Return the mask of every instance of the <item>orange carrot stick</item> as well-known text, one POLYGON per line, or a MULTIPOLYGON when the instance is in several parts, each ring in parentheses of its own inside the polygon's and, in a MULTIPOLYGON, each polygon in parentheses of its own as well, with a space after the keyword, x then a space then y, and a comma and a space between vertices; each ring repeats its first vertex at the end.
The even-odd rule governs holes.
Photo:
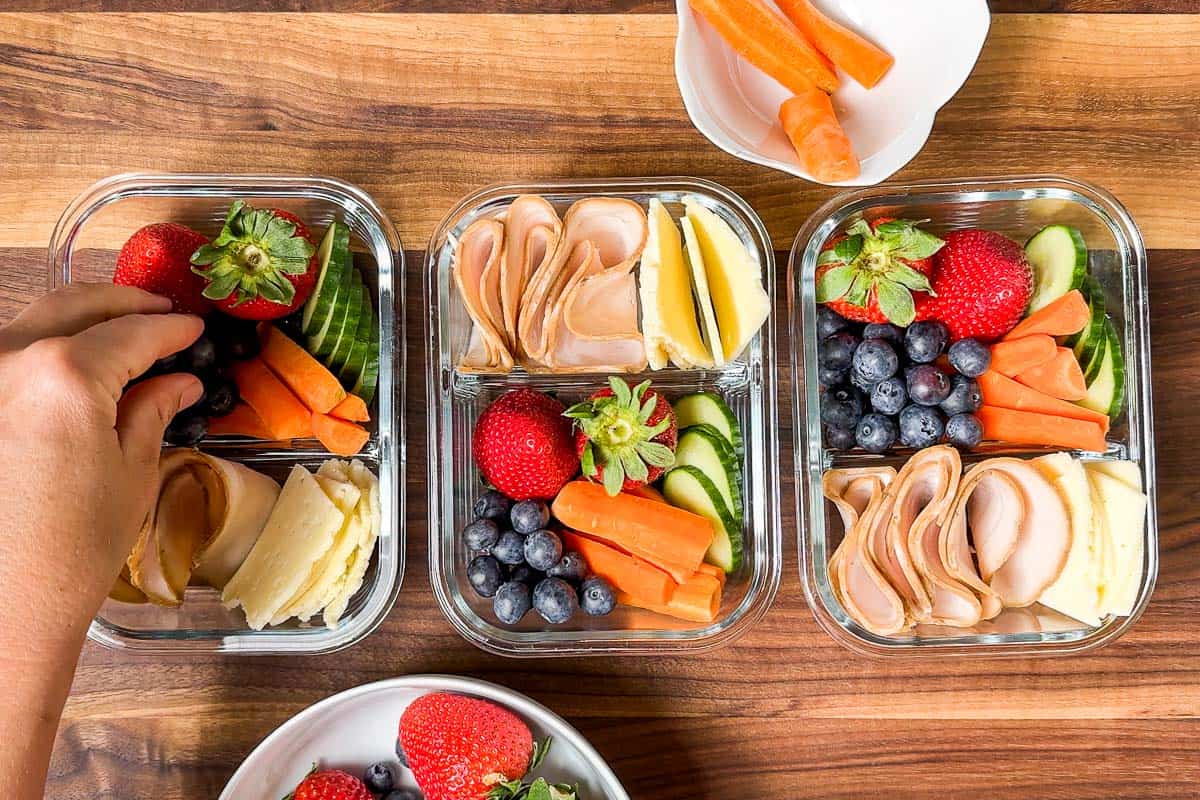
POLYGON ((667 502, 664 496, 656 489, 649 485, 641 485, 631 489, 623 490, 636 496, 662 503, 667 502))
POLYGON ((1029 315, 1004 336, 1005 341, 1036 333, 1046 334, 1052 336, 1063 336, 1079 333, 1090 320, 1091 312, 1080 290, 1071 290, 1057 299, 1029 315))
POLYGON ((982 424, 984 439, 1021 444, 1045 445, 1097 452, 1104 452, 1106 448, 1105 438, 1100 425, 1090 421, 1009 409, 985 405, 976 414, 982 424))
POLYGON ((668 574, 642 559, 619 551, 602 543, 571 531, 564 531, 562 535, 566 547, 580 553, 587 562, 591 571, 609 581, 613 587, 638 599, 638 601, 662 605, 667 603, 676 585, 668 574))
POLYGON ((989 370, 977 378, 985 405, 1089 421, 1099 424, 1103 433, 1107 433, 1110 423, 1109 417, 1105 414, 1056 398, 1024 385, 993 370, 989 370))
POLYGON ((213 435, 234 435, 245 436, 268 441, 274 438, 271 432, 251 407, 243 402, 238 402, 230 413, 224 416, 211 418, 208 425, 208 434, 213 435))
POLYGON ((370 420, 370 415, 366 404, 359 396, 352 394, 347 394, 345 398, 328 412, 330 416, 353 422, 366 422, 370 420))
POLYGON ((314 435, 331 453, 341 456, 353 456, 360 452, 369 438, 369 432, 359 425, 312 411, 311 425, 314 435))
POLYGON ((704 563, 696 571, 700 573, 711 575, 718 578, 723 588, 726 582, 727 576, 723 569, 712 564, 704 563))
POLYGON ((1029 387, 1065 401, 1075 401, 1083 399, 1087 393, 1087 385, 1081 368, 1071 348, 1059 347, 1051 360, 1023 371, 1015 376, 1015 380, 1029 387))
POLYGON ((623 493, 611 498, 600 484, 577 480, 569 483, 560 491, 552 506, 554 516, 564 525, 587 534, 646 560, 667 572, 677 582, 683 582, 696 571, 715 535, 712 522, 704 517, 669 505, 623 493))
POLYGON ((748 61, 794 93, 799 93, 809 85, 815 84, 826 92, 833 92, 840 84, 831 63, 791 24, 761 0, 689 0, 691 7, 705 19, 730 46, 748 61))
POLYGON ((860 174, 860 166, 851 144, 835 115, 830 97, 815 86, 809 85, 784 102, 779 109, 779 119, 800 160, 802 167, 819 181, 833 182, 853 179, 860 174))
POLYGON ((1054 359, 1057 346, 1055 341, 1051 336, 1043 334, 1034 334, 1019 338, 998 342, 991 347, 991 356, 990 369, 1010 377, 1054 359))
POLYGON ((271 432, 271 439, 286 439, 312 437, 311 412, 266 365, 261 359, 256 358, 251 360, 235 362, 231 371, 242 399, 251 407, 271 432))
POLYGON ((722 585, 714 576, 699 572, 684 583, 677 585, 666 604, 650 603, 620 591, 617 594, 617 602, 689 621, 704 623, 710 623, 714 621, 720 608, 722 585))
POLYGON ((894 63, 893 57, 862 36, 824 15, 808 0, 777 0, 777 4, 784 13, 820 51, 865 88, 871 88, 878 83, 894 63))
POLYGON ((345 399, 347 394, 339 380, 322 364, 302 347, 273 325, 263 325, 261 334, 262 346, 260 357, 275 374, 313 411, 327 413, 345 399))

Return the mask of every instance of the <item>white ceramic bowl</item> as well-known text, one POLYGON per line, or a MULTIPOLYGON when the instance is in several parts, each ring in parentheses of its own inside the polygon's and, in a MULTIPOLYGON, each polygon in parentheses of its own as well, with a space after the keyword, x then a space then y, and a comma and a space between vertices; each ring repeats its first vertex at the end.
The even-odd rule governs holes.
MULTIPOLYGON (((834 107, 861 163, 859 178, 835 185, 872 185, 887 179, 915 156, 928 138, 937 110, 955 95, 974 67, 991 22, 986 0, 815 0, 823 11, 875 42, 894 57, 896 62, 877 86, 867 91, 839 69, 842 84, 833 96, 834 107)), ((684 104, 695 126, 714 144, 738 158, 818 182, 801 168, 798 159, 777 118, 779 106, 790 94, 785 88, 740 57, 685 0, 677 0, 678 18, 675 71, 684 104)))
MULTIPOLYGON (((244 800, 282 797, 291 792, 315 763, 324 768, 341 768, 358 775, 371 763, 382 761, 398 764, 394 749, 401 714, 415 698, 434 691, 447 691, 491 700, 510 709, 527 723, 536 739, 553 736, 552 750, 536 773, 556 782, 579 783, 583 797, 593 800, 630 800, 627 793, 594 748, 569 724, 545 707, 512 690, 480 680, 444 675, 418 675, 385 680, 351 689, 314 704, 284 723, 257 746, 228 782, 218 800, 244 800)), ((415 786, 410 771, 399 768, 401 786, 415 786)))

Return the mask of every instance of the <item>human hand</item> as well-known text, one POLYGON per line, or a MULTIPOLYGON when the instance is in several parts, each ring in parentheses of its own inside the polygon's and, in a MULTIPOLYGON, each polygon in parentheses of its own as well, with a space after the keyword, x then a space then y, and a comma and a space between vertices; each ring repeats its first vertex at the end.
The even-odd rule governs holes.
POLYGON ((158 376, 126 388, 129 381, 145 372, 156 360, 188 347, 204 329, 200 318, 170 313, 171 301, 134 288, 100 284, 67 286, 36 301, 0 332, 0 482, 6 501, 0 505, 0 586, 8 597, 25 598, 29 607, 0 615, 0 636, 9 645, 15 635, 52 644, 79 641, 126 559, 156 493, 158 461, 163 431, 175 413, 199 400, 203 388, 197 378, 182 373, 158 376))

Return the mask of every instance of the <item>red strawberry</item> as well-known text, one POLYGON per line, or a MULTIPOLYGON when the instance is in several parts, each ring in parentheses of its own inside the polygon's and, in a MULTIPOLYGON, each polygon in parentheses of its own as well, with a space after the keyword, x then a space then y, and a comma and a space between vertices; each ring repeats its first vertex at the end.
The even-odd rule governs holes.
POLYGON ((571 423, 563 415, 566 406, 554 398, 531 389, 518 389, 506 393, 491 404, 478 419, 472 441, 474 460, 488 482, 505 495, 516 500, 554 498, 565 483, 575 476, 580 466, 572 444, 571 423))
POLYGON ((215 301, 219 309, 235 317, 254 320, 268 320, 286 316, 302 306, 313 291, 319 272, 319 261, 315 254, 317 248, 307 227, 293 214, 277 209, 259 210, 239 200, 232 204, 221 232, 213 242, 196 250, 191 259, 193 271, 207 281, 203 296, 215 301))
POLYGON ((134 233, 123 246, 118 256, 113 279, 114 284, 137 287, 172 299, 175 312, 203 315, 212 309, 212 303, 202 295, 205 286, 204 281, 192 273, 189 259, 194 252, 208 241, 203 235, 185 226, 173 223, 155 223, 144 227, 134 233))
POLYGON ((631 389, 623 379, 609 378, 610 387, 596 392, 588 400, 571 407, 565 414, 576 421, 575 445, 583 473, 590 480, 603 483, 608 494, 612 495, 654 482, 674 461, 674 452, 677 442, 677 425, 672 408, 664 397, 652 389, 648 380, 631 389))
POLYGON ((824 246, 816 271, 816 299, 847 319, 865 322, 891 322, 905 327, 913 321, 915 305, 928 289, 932 265, 930 257, 943 245, 940 239, 916 227, 918 222, 882 218, 870 224, 861 219, 850 226, 845 235, 836 237, 824 246))
POLYGON ((1023 316, 1032 292, 1032 272, 1021 245, 998 233, 975 228, 947 233, 945 246, 934 257, 933 296, 923 299, 917 307, 917 320, 936 319, 949 326, 952 341, 972 336, 986 342, 998 339, 1014 327, 1023 316))
POLYGON ((417 783, 427 800, 482 800, 493 787, 502 782, 520 779, 528 771, 534 750, 534 742, 528 726, 512 712, 486 700, 447 693, 432 693, 418 698, 410 704, 401 717, 399 728, 400 743, 417 783))
POLYGON ((372 794, 360 779, 341 770, 323 770, 310 773, 285 800, 373 800, 372 794))

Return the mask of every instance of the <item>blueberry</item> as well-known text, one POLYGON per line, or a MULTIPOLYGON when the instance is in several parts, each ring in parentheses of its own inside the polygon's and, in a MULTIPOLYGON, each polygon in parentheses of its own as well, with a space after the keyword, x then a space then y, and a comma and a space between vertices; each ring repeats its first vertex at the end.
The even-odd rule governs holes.
POLYGON ((497 542, 500 536, 499 527, 490 519, 478 519, 466 526, 462 532, 462 539, 465 547, 470 551, 489 551, 497 542))
POLYGON ((491 554, 502 563, 509 565, 517 565, 524 562, 524 545, 525 537, 521 534, 514 531, 506 531, 501 534, 491 550, 491 554))
POLYGON ((921 363, 928 363, 934 361, 945 349, 949 340, 949 331, 944 323, 934 320, 928 320, 913 323, 909 326, 905 334, 905 348, 909 358, 914 362, 921 363))
POLYGON ((949 416, 965 413, 973 413, 979 409, 983 403, 982 395, 978 383, 972 378, 961 375, 954 375, 950 377, 951 387, 950 393, 939 405, 942 411, 949 416))
POLYGON ((864 394, 869 395, 873 390, 877 382, 852 369, 850 372, 849 382, 853 386, 860 390, 864 394))
POLYGON ((852 449, 855 445, 855 432, 853 428, 844 428, 825 426, 824 431, 824 435, 826 446, 834 450, 844 451, 852 449))
POLYGON ((887 415, 896 415, 908 402, 908 397, 905 380, 896 375, 881 381, 875 385, 870 396, 870 403, 872 408, 879 413, 887 415))
POLYGON ((175 353, 157 360, 151 368, 148 375, 167 374, 181 371, 185 369, 181 353, 175 353))
POLYGON ((260 352, 260 342, 256 322, 249 320, 242 320, 220 314, 213 314, 206 323, 206 335, 210 337, 215 345, 218 357, 227 361, 238 361, 252 358, 260 352))
POLYGON ((493 520, 501 520, 508 516, 512 503, 511 499, 494 489, 485 492, 478 498, 474 506, 474 513, 477 518, 493 520))
POLYGON ((822 339, 818 345, 818 365, 834 370, 848 369, 851 365, 854 353, 859 344, 859 338, 848 332, 839 332, 822 339))
POLYGON ((875 384, 895 374, 899 368, 899 359, 893 347, 882 339, 864 339, 853 355, 852 364, 852 371, 864 380, 875 384))
POLYGON ((569 551, 564 553, 559 562, 546 571, 549 577, 558 577, 573 583, 577 583, 583 580, 587 574, 588 566, 586 561, 580 553, 569 551))
POLYGON ((386 794, 394 789, 394 776, 390 767, 382 761, 369 765, 364 774, 363 780, 368 790, 377 795, 386 794))
POLYGON ((382 798, 382 800, 423 800, 423 796, 419 790, 413 788, 403 787, 405 788, 395 789, 382 798))
POLYGON ((526 537, 524 543, 524 555, 526 563, 532 568, 543 571, 548 570, 557 564, 562 556, 562 544, 558 535, 548 530, 536 530, 526 537))
POLYGON ((205 384, 205 398, 204 403, 206 412, 213 417, 220 417, 225 416, 232 412, 240 397, 236 384, 228 378, 216 377, 205 384))
POLYGON ((991 359, 990 348, 973 338, 964 338, 950 345, 948 352, 949 363, 958 373, 972 378, 980 376, 989 368, 991 359))
POLYGON ((395 745, 395 753, 401 765, 406 769, 410 768, 409 762, 406 754, 403 748, 402 743, 399 737, 397 737, 395 745))
POLYGON ((543 528, 550 522, 550 511, 544 502, 537 500, 524 500, 513 504, 511 511, 511 521, 513 529, 521 533, 528 534, 543 528))
POLYGON ((210 369, 216 362, 216 349, 212 339, 205 335, 201 335, 184 353, 182 361, 188 372, 199 373, 210 369))
POLYGON ((580 606, 584 612, 590 616, 604 616, 611 613, 616 604, 615 594, 611 586, 604 578, 593 576, 585 580, 582 584, 579 591, 580 606))
POLYGON ((468 581, 478 595, 485 598, 494 596, 501 585, 504 581, 502 568, 496 558, 490 555, 478 555, 469 563, 467 573, 468 581))
POLYGON ((949 443, 959 448, 970 449, 976 447, 982 441, 983 431, 980 421, 971 413, 960 413, 951 416, 946 424, 945 433, 949 443))
POLYGON ((164 432, 164 441, 174 446, 189 447, 196 445, 206 436, 208 428, 208 420, 202 413, 185 411, 175 416, 164 432))
POLYGON ((871 413, 863 416, 855 430, 855 439, 858 445, 868 452, 879 454, 889 451, 897 440, 897 427, 895 422, 891 417, 878 413, 871 413))
POLYGON ((524 583, 513 581, 509 581, 500 586, 493 599, 493 609, 496 616, 503 624, 517 624, 531 608, 531 594, 530 587, 524 583))
POLYGON ((819 366, 817 375, 819 383, 823 386, 828 387, 837 385, 845 381, 849 374, 849 369, 844 369, 838 370, 823 366, 819 366))
POLYGON ((951 383, 949 377, 934 365, 922 364, 908 372, 906 386, 910 399, 917 404, 932 406, 939 404, 949 396, 951 389, 951 383))
POLYGON ((567 582, 559 578, 545 578, 536 585, 533 592, 533 607, 541 617, 551 624, 562 624, 571 618, 578 606, 578 599, 574 588, 567 582))
POLYGON ((906 446, 919 449, 937 444, 942 438, 944 431, 943 417, 937 409, 929 406, 912 404, 903 409, 898 418, 901 443, 906 446))
POLYGON ((863 333, 863 339, 875 338, 884 340, 891 344, 894 348, 898 349, 902 348, 904 339, 904 329, 894 324, 893 323, 871 323, 865 326, 863 333))
POLYGON ((823 423, 830 426, 846 429, 854 428, 862 414, 862 398, 860 392, 855 387, 843 385, 826 390, 822 399, 820 416, 823 423))
POLYGON ((830 308, 824 305, 818 305, 816 315, 816 327, 818 340, 821 340, 834 333, 845 330, 851 326, 850 321, 838 314, 830 308))
POLYGON ((527 564, 520 564, 510 568, 508 580, 524 583, 531 586, 536 585, 545 575, 541 572, 533 569, 527 564))

